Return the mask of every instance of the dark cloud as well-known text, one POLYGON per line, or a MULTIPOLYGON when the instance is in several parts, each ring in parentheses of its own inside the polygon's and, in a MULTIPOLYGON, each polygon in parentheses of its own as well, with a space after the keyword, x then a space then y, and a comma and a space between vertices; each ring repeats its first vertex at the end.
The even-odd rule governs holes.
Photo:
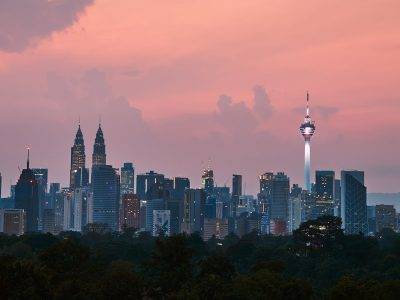
POLYGON ((79 15, 83 13, 86 7, 92 4, 95 0, 57 0, 53 1, 45 0, 0 0, 0 50, 8 52, 21 52, 31 45, 36 44, 39 40, 50 36, 54 32, 64 30, 78 20, 79 15))
POLYGON ((254 96, 253 101, 253 110, 255 114, 261 118, 267 118, 271 116, 274 111, 274 107, 273 107, 266 91, 264 87, 259 85, 256 85, 253 89, 254 96))

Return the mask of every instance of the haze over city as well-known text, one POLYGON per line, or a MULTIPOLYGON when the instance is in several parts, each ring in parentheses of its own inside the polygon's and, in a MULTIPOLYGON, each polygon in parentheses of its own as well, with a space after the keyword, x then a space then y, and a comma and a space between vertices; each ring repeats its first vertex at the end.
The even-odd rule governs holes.
POLYGON ((201 171, 211 158, 218 186, 229 182, 233 173, 243 174, 246 192, 256 194, 258 187, 258 176, 267 171, 285 171, 293 183, 303 183, 304 141, 297 130, 304 117, 306 91, 310 90, 311 112, 318 128, 312 141, 312 169, 364 169, 368 192, 397 192, 400 173, 398 154, 400 143, 398 138, 400 105, 398 81, 400 70, 399 1, 391 1, 345 1, 159 1, 155 4, 142 1, 38 1, 23 2, 17 1, 0 1, 0 133, 2 140, 0 151, 4 193, 8 193, 9 183, 15 184, 25 160, 25 145, 31 145, 31 166, 49 168, 49 180, 67 185, 69 178, 69 157, 79 118, 89 154, 93 144, 100 115, 110 164, 120 167, 124 161, 133 161, 139 173, 154 169, 170 176, 189 176, 193 186, 200 185, 201 171))

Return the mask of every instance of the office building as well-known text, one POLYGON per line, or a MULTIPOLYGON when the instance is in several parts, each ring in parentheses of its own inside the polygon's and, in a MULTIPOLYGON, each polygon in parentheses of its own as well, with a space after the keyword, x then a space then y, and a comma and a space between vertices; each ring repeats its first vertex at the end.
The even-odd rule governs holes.
POLYGON ((386 228, 387 229, 391 229, 395 231, 397 229, 396 222, 396 210, 393 205, 387 205, 379 204, 381 205, 376 205, 375 211, 376 223, 376 232, 379 232, 386 228))
POLYGON ((35 232, 39 230, 39 185, 33 172, 30 168, 29 155, 29 148, 28 153, 27 165, 26 169, 23 169, 15 188, 15 208, 18 209, 24 210, 26 214, 26 232, 35 232))
POLYGON ((287 233, 288 214, 288 210, 290 187, 290 180, 283 172, 279 172, 273 176, 272 185, 272 190, 270 212, 270 222, 273 222, 275 231, 270 232, 273 234, 280 235, 287 233))
POLYGON ((127 193, 127 194, 122 195, 122 212, 121 229, 127 228, 140 229, 140 200, 137 196, 137 195, 131 193, 127 193))
POLYGON ((92 161, 92 168, 99 165, 106 165, 106 151, 104 137, 103 132, 100 123, 96 134, 95 141, 93 148, 92 161))
POLYGON ((209 195, 213 193, 214 185, 214 173, 212 169, 211 168, 207 168, 203 170, 202 179, 202 186, 206 193, 209 195))
POLYGON ((44 233, 48 233, 55 234, 59 233, 56 231, 55 222, 55 210, 51 208, 45 208, 43 212, 42 231, 44 233))
POLYGON ((368 235, 373 236, 376 232, 376 206, 367 206, 367 223, 368 231, 367 229, 368 235))
POLYGON ((367 222, 367 207, 366 200, 367 190, 364 184, 364 171, 341 171, 341 211, 342 225, 346 234, 360 234, 358 233, 366 234, 368 233, 367 222))
POLYGON ((26 215, 24 210, 22 209, 0 209, 0 232, 9 235, 18 235, 16 236, 22 235, 25 233, 26 225, 26 215))
POLYGON ((101 223, 106 224, 113 231, 117 231, 119 228, 119 205, 120 193, 119 176, 116 171, 112 166, 98 164, 93 166, 92 173, 93 211, 93 223, 101 223))
POLYGON ((189 234, 197 232, 202 236, 204 227, 204 213, 206 197, 206 193, 204 189, 188 189, 185 193, 185 197, 183 205, 183 218, 181 228, 182 232, 189 234))
POLYGON ((79 123, 77 132, 75 138, 73 146, 71 148, 70 174, 70 188, 73 189, 76 187, 88 186, 89 182, 89 171, 86 167, 86 160, 84 140, 80 125, 79 123))
POLYGON ((161 236, 159 235, 169 236, 170 234, 170 211, 168 210, 153 210, 153 224, 152 235, 155 236, 161 236))
POLYGON ((89 222, 90 207, 93 200, 93 196, 89 187, 78 187, 73 190, 72 195, 73 225, 72 227, 74 231, 82 232, 84 228, 89 222))
POLYGON ((134 173, 135 175, 135 170, 132 163, 128 162, 126 162, 121 169, 121 173, 120 171, 121 177, 121 196, 125 195, 126 194, 134 194, 135 192, 135 178, 134 173))
POLYGON ((160 199, 150 199, 146 200, 146 227, 145 225, 146 231, 147 231, 151 233, 153 232, 153 226, 154 216, 153 212, 156 210, 165 210, 165 206, 166 204, 164 199, 162 198, 158 198, 160 199))
POLYGON ((164 180, 164 176, 163 174, 159 174, 153 171, 143 174, 141 174, 137 175, 137 184, 136 191, 137 189, 137 194, 140 200, 146 200, 152 198, 153 196, 156 192, 154 192, 158 190, 163 186, 164 180))

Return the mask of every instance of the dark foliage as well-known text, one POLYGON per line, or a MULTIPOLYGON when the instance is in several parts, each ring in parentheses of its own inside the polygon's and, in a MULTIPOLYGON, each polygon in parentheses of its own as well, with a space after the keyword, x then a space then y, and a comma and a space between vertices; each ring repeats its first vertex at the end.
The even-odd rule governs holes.
POLYGON ((325 218, 305 223, 291 236, 284 237, 262 236, 253 233, 241 238, 231 235, 222 240, 213 239, 204 243, 198 235, 182 235, 154 238, 147 234, 126 230, 120 234, 87 232, 83 234, 65 232, 57 236, 35 234, 18 237, 0 236, 0 299, 330 299, 400 299, 400 235, 392 231, 385 230, 375 237, 344 236, 340 228, 340 222, 336 218, 325 218))

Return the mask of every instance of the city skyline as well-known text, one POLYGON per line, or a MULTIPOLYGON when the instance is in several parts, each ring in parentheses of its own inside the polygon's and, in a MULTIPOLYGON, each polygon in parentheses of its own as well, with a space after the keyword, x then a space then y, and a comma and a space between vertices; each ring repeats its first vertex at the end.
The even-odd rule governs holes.
POLYGON ((397 41, 399 36, 398 1, 388 1, 383 5, 354 1, 325 5, 318 1, 282 1, 278 3, 263 1, 182 3, 177 1, 155 5, 134 3, 122 0, 116 2, 80 0, 73 4, 68 1, 58 1, 65 6, 55 7, 48 1, 38 1, 30 7, 16 6, 14 1, 2 2, 0 19, 0 53, 0 134, 5 142, 0 150, 3 191, 8 195, 8 185, 17 181, 25 154, 25 144, 31 144, 33 165, 49 169, 49 178, 66 186, 69 181, 69 151, 80 115, 86 143, 92 146, 100 114, 108 138, 107 159, 113 166, 121 166, 124 161, 132 161, 140 173, 153 169, 172 176, 188 176, 195 185, 207 159, 212 158, 216 182, 222 186, 233 173, 242 174, 248 194, 257 192, 257 176, 269 171, 285 171, 293 182, 303 183, 303 142, 298 133, 298 123, 304 113, 304 94, 307 89, 312 93, 313 117, 318 125, 318 134, 313 140, 312 170, 323 169, 339 171, 346 169, 363 169, 366 175, 366 184, 371 192, 397 192, 400 167, 397 155, 400 143, 396 138, 399 125, 399 91, 397 84, 400 67, 397 41))

